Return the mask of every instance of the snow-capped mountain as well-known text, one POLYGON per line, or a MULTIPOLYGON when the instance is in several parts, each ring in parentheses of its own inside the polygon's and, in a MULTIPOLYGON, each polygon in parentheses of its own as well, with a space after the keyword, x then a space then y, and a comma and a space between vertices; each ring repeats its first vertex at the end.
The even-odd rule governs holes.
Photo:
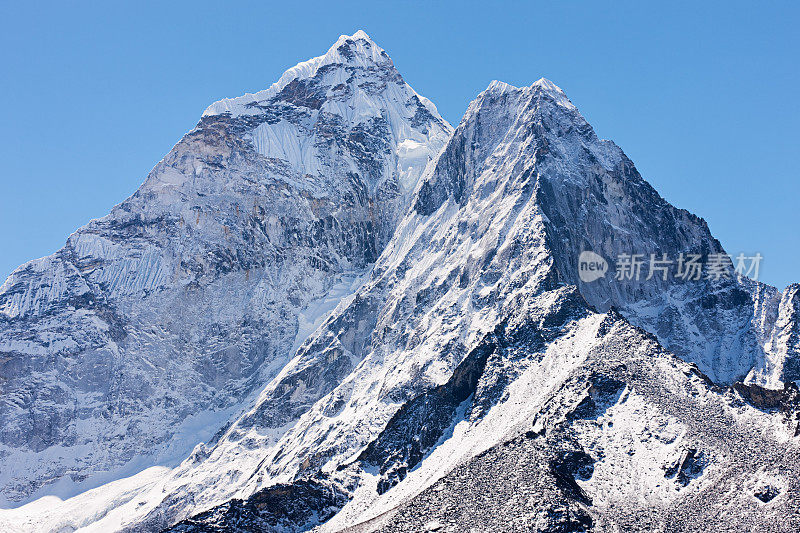
MULTIPOLYGON (((662 200, 615 144, 600 139, 559 87, 544 79, 521 89, 496 81, 473 101, 453 133, 431 106, 402 84, 376 83, 376 72, 397 75, 384 53, 361 32, 340 40, 325 56, 297 66, 267 91, 211 105, 197 130, 235 131, 235 145, 255 159, 281 165, 282 211, 272 210, 272 225, 281 224, 318 186, 339 200, 353 187, 325 169, 354 165, 382 227, 354 233, 367 202, 354 202, 347 228, 333 223, 304 240, 293 234, 291 266, 310 248, 316 261, 336 257, 325 274, 309 274, 312 258, 290 274, 303 279, 296 292, 263 304, 302 324, 280 338, 280 331, 253 330, 286 351, 260 362, 240 396, 225 403, 242 407, 220 429, 173 469, 144 471, 59 503, 34 502, 0 516, 19 529, 172 531, 567 531, 628 529, 793 531, 800 527, 800 395, 792 381, 798 379, 800 298, 796 284, 782 292, 726 271, 721 278, 580 281, 577 257, 588 250, 610 259, 622 254, 714 254, 724 252, 701 219, 662 200), (305 117, 326 121, 325 105, 360 125, 385 116, 392 152, 359 133, 357 156, 342 141, 344 131, 305 126, 305 117), (355 112, 339 103, 341 67, 382 94, 355 112), (365 159, 388 165, 389 171, 370 173, 365 159), (318 300, 326 294, 333 308, 328 314, 318 300), (397 87, 407 88, 408 99, 393 96, 397 87), (319 138, 337 146, 321 152, 319 138), (335 247, 347 235, 347 247, 335 247)), ((230 334, 217 305, 232 314, 242 302, 226 300, 231 284, 227 277, 216 301, 199 294, 209 314, 197 317, 220 335, 230 334)), ((241 173, 258 182, 265 169, 248 167, 241 173)), ((241 290, 252 290, 252 274, 239 278, 241 290)), ((207 209, 227 203, 209 192, 207 209)), ((165 307, 148 309, 155 325, 165 307)))
MULTIPOLYGON (((616 521, 615 513, 655 513, 658 520, 670 521, 679 502, 696 502, 713 494, 724 508, 759 508, 752 494, 725 497, 729 476, 749 476, 755 484, 776 458, 758 449, 785 448, 779 453, 797 454, 797 415, 769 417, 726 396, 700 372, 665 351, 668 347, 724 385, 740 380, 774 355, 763 341, 788 328, 768 319, 779 305, 775 290, 737 277, 669 284, 658 278, 636 284, 611 278, 594 285, 578 281, 577 258, 581 250, 595 250, 609 257, 630 250, 643 253, 721 252, 701 219, 668 205, 641 177, 616 145, 599 139, 561 90, 545 79, 530 87, 518 89, 496 81, 472 103, 431 173, 423 179, 411 208, 364 285, 347 305, 341 305, 265 390, 254 410, 235 422, 207 457, 180 474, 180 479, 204 479, 196 473, 210 471, 242 486, 235 494, 247 503, 228 503, 179 527, 184 531, 199 523, 232 524, 242 506, 272 499, 271 486, 283 491, 302 482, 328 483, 333 505, 347 504, 322 530, 336 530, 393 510, 458 465, 528 431, 559 434, 537 452, 550 456, 573 439, 588 469, 592 464, 603 477, 587 476, 575 501, 603 498, 585 517, 616 521), (765 431, 767 442, 725 432, 731 424, 743 425, 745 433, 765 431), (609 416, 608 426, 577 423, 587 417, 609 416), (648 491, 644 501, 624 507, 642 489, 648 491), (368 339, 370 343, 355 345, 347 339, 368 339), (741 443, 733 456, 731 442, 741 443), (652 508, 664 505, 662 517, 652 508)), ((213 491, 201 495, 188 483, 168 498, 167 513, 185 509, 187 496, 206 504, 213 491)), ((548 477, 531 481, 538 490, 573 490, 563 487, 548 477)), ((776 491, 797 491, 791 476, 775 475, 776 491)), ((711 507, 696 516, 698 524, 713 523, 720 508, 711 507)), ((456 530, 467 530, 470 522, 455 518, 456 530)), ((557 521, 582 518, 543 513, 557 521)), ((513 518, 513 505, 499 519, 513 518)), ((164 504, 149 517, 164 515, 164 504)), ((426 516, 416 508, 409 516, 426 516)), ((433 503, 427 514, 438 515, 433 503)))
POLYGON ((70 495, 72 482, 121 469, 132 474, 145 466, 183 459, 199 441, 207 440, 252 392, 257 392, 281 370, 290 354, 315 326, 315 321, 355 287, 391 237, 424 168, 445 143, 452 129, 438 114, 435 107, 406 84, 385 52, 362 32, 340 38, 326 54, 293 67, 266 91, 214 103, 198 123, 153 170, 139 190, 104 218, 93 221, 70 236, 64 248, 50 256, 22 265, 0 287, 0 354, 2 397, 0 405, 0 493, 9 503, 52 492, 70 495))

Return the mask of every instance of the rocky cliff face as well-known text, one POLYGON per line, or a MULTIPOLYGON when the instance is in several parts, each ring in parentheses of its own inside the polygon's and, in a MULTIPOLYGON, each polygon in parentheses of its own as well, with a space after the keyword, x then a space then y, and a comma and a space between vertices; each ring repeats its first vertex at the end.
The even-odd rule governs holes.
POLYGON ((80 481, 96 473, 115 470, 130 462, 130 470, 185 457, 198 440, 206 440, 252 391, 257 391, 281 369, 294 346, 305 338, 317 317, 337 302, 376 259, 388 241, 426 164, 441 148, 452 130, 430 102, 415 93, 404 81, 386 54, 363 33, 341 38, 325 55, 296 66, 266 91, 210 105, 199 122, 153 170, 139 190, 105 217, 77 230, 57 254, 26 264, 14 272, 0 289, 0 354, 2 397, 0 411, 0 491, 10 502, 24 499, 55 480, 80 481))
MULTIPOLYGON (((362 283, 333 309, 272 375, 258 375, 265 385, 256 398, 173 470, 135 477, 79 496, 55 509, 17 509, 11 523, 137 531, 253 531, 351 531, 574 530, 621 528, 688 530, 768 528, 792 532, 798 525, 798 392, 781 381, 791 378, 797 353, 797 286, 779 291, 737 276, 727 267, 720 278, 616 280, 612 274, 588 283, 578 276, 578 255, 587 249, 612 260, 620 254, 698 254, 703 258, 724 251, 700 218, 669 205, 646 183, 616 144, 600 140, 561 90, 545 79, 523 89, 495 82, 470 105, 461 123, 421 176, 397 204, 397 220, 362 283)), ((316 83, 287 84, 280 88, 212 106, 204 120, 243 120, 252 126, 249 145, 265 154, 297 153, 312 168, 318 159, 283 122, 254 122, 266 99, 290 98, 313 110, 318 101, 316 83)), ((380 174, 365 173, 365 190, 384 191, 380 174)))
POLYGON ((800 384, 800 285, 792 284, 779 295, 780 301, 774 316, 774 325, 765 339, 767 357, 764 363, 753 369, 748 377, 748 381, 770 385, 774 388, 782 383, 794 382, 800 384))

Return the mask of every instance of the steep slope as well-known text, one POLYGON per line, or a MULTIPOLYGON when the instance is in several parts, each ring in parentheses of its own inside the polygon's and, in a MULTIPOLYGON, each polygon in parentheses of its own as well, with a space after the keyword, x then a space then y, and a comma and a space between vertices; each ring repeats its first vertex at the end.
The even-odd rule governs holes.
MULTIPOLYGON (((403 485, 407 471, 439 441, 467 393, 449 382, 476 365, 468 358, 497 328, 535 306, 538 310, 531 342, 519 350, 525 363, 563 334, 559 306, 561 286, 577 287, 585 313, 615 307, 632 323, 654 332, 661 343, 724 384, 741 379, 769 358, 763 340, 773 335, 778 302, 777 291, 729 274, 719 280, 600 280, 595 286, 578 281, 577 257, 582 250, 594 250, 612 258, 618 253, 721 253, 722 249, 701 219, 668 205, 640 176, 615 144, 599 140, 562 91, 544 79, 522 90, 496 82, 473 102, 430 175, 420 185, 412 208, 374 268, 371 277, 350 302, 339 307, 262 394, 255 409, 236 421, 198 466, 187 467, 180 477, 194 480, 181 486, 150 519, 179 516, 189 500, 202 507, 211 503, 218 487, 197 471, 209 471, 231 483, 230 493, 242 498, 270 491, 269 486, 309 478, 335 478, 341 490, 354 494, 353 507, 330 524, 351 525, 373 505, 372 499, 387 491, 392 502, 426 485, 403 485), (382 433, 403 410, 415 411, 410 419, 426 421, 423 426, 401 424, 395 433, 382 433), (371 451, 383 438, 395 442, 384 454, 396 463, 370 460, 371 451), (444 406, 445 412, 432 412, 430 405, 444 406), (346 467, 356 458, 359 466, 346 467)), ((467 446, 462 439, 447 450, 467 450, 446 457, 465 460, 499 442, 538 410, 548 398, 538 393, 507 407, 467 446)), ((480 413, 491 411, 524 372, 504 359, 485 387, 495 391, 471 398, 463 408, 480 413)), ((590 335, 583 333, 567 344, 561 362, 535 368, 553 388, 591 348, 590 335)), ((625 354, 645 366, 664 349, 625 354)), ((435 465, 432 481, 459 462, 449 459, 435 465)), ((771 416, 757 417, 754 426, 780 424, 771 416)), ((778 429, 773 445, 795 430, 778 429)), ((712 437, 723 425, 697 430, 712 437)), ((652 379, 690 379, 674 373, 652 379)), ((728 405, 725 398, 714 396, 714 406, 728 405)), ((737 461, 730 472, 743 467, 737 461)))
POLYGON ((184 458, 198 441, 205 440, 283 367, 288 357, 339 299, 353 290, 388 242, 426 165, 444 144, 452 131, 430 102, 416 94, 404 81, 385 52, 363 32, 341 37, 326 54, 290 69, 269 90, 212 104, 199 122, 152 171, 138 191, 109 214, 76 231, 56 254, 22 265, 0 289, 0 493, 9 504, 42 493, 71 494, 72 484, 102 473, 106 477, 184 458))

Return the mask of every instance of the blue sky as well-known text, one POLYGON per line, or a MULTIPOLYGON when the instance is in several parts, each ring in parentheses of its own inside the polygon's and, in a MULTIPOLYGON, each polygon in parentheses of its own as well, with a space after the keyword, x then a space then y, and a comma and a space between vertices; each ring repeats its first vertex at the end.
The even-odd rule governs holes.
POLYGON ((652 3, 640 2, 399 2, 395 3, 265 2, 41 2, 32 5, 2 0, 4 27, 0 34, 3 116, 0 127, 0 278, 27 260, 46 255, 60 248, 69 234, 92 218, 99 217, 136 190, 149 170, 196 121, 210 102, 267 87, 289 66, 325 52, 340 34, 363 29, 388 52, 408 83, 435 102, 444 117, 456 125, 469 102, 495 78, 521 86, 546 76, 564 89, 601 137, 615 140, 666 199, 703 217, 730 254, 759 252, 764 256, 760 279, 781 287, 800 278, 800 182, 796 165, 800 140, 799 78, 800 6, 789 2, 652 3))

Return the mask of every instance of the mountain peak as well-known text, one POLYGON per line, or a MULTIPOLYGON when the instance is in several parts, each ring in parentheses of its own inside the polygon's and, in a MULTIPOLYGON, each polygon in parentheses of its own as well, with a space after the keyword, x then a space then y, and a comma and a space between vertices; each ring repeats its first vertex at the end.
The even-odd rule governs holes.
POLYGON ((556 92, 564 94, 563 90, 550 80, 543 77, 538 80, 532 84, 532 87, 539 87, 545 90, 550 91, 556 92))
POLYGON ((267 89, 253 93, 248 93, 239 97, 222 99, 209 106, 204 112, 204 116, 216 115, 227 113, 234 115, 254 114, 258 111, 251 104, 268 99, 274 96, 295 80, 311 79, 324 67, 338 65, 342 67, 376 69, 393 69, 394 65, 386 52, 371 39, 367 33, 362 30, 358 30, 352 35, 341 35, 325 54, 302 62, 286 70, 279 80, 267 89))
MULTIPOLYGON (((563 90, 550 80, 546 78, 541 78, 529 86, 525 87, 519 87, 497 80, 493 80, 482 94, 497 97, 505 95, 515 95, 525 100, 533 96, 538 91, 546 93, 557 104, 571 110, 577 109, 570 101, 563 90)), ((476 101, 481 101, 480 97, 476 101)))
POLYGON ((558 104, 575 110, 575 106, 570 101, 563 90, 549 79, 542 77, 531 85, 530 89, 535 89, 537 88, 549 94, 554 100, 558 104))
POLYGON ((337 63, 358 66, 366 66, 392 64, 392 63, 385 51, 372 40, 367 33, 362 30, 359 30, 350 36, 346 35, 341 35, 338 39, 330 48, 325 55, 314 59, 321 59, 319 66, 337 63))
POLYGON ((497 93, 501 93, 509 91, 519 90, 519 88, 499 80, 493 80, 487 88, 485 92, 497 93))
POLYGON ((359 29, 352 35, 341 34, 338 39, 329 49, 329 53, 343 44, 348 43, 362 41, 366 41, 366 44, 377 48, 382 51, 382 50, 371 38, 364 30, 359 29))

